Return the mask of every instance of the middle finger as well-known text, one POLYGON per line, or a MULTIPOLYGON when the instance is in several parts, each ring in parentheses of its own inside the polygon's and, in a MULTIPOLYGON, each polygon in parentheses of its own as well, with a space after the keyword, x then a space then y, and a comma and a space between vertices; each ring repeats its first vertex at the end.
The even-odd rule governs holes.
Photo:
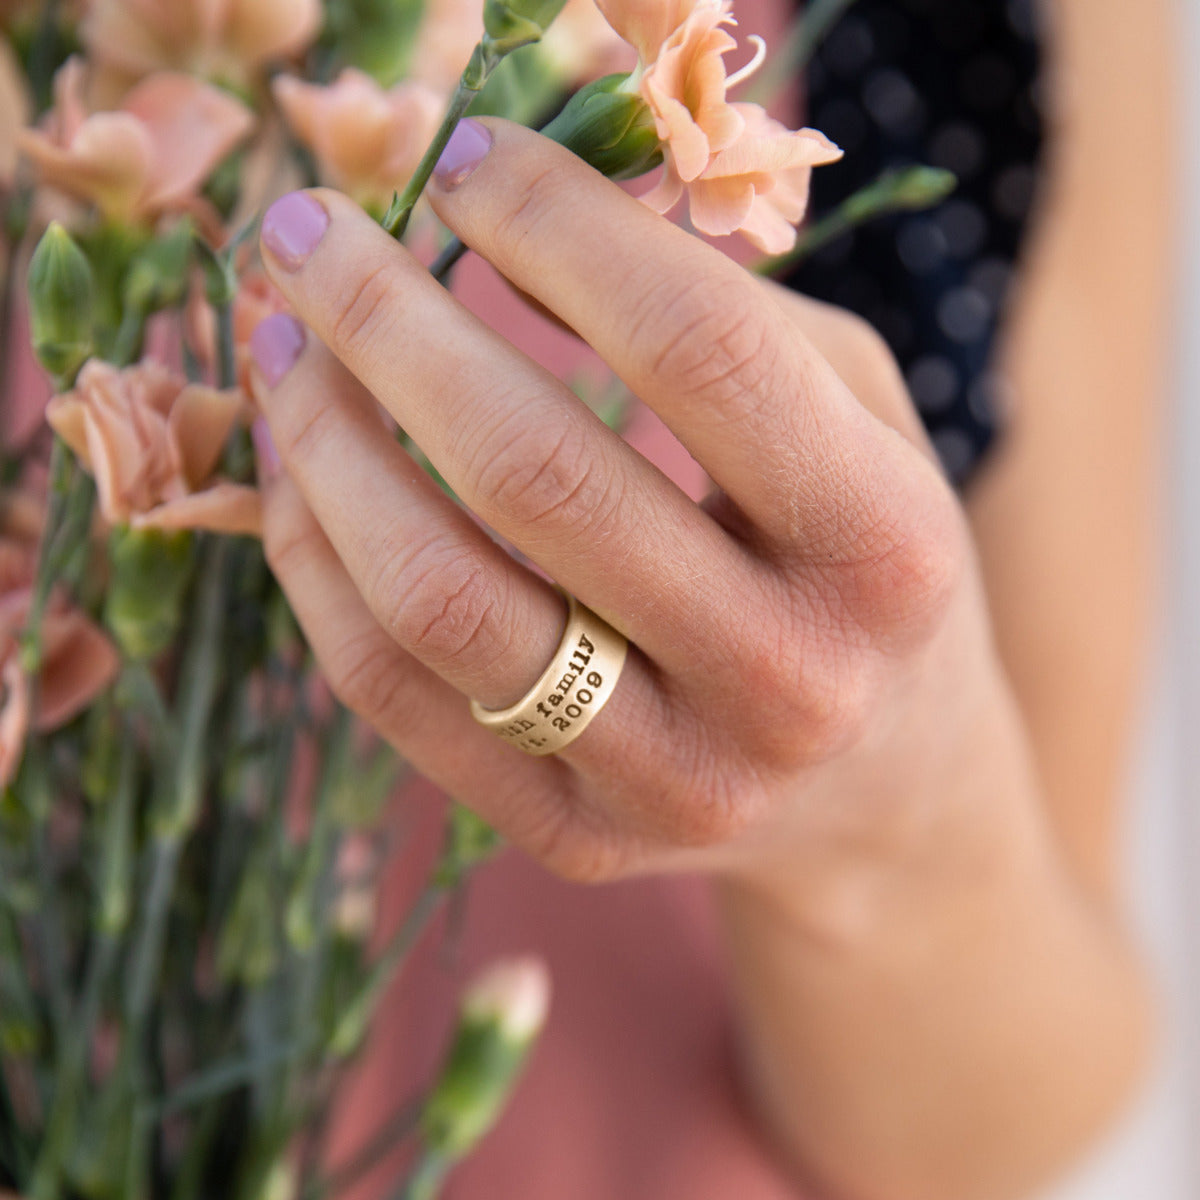
POLYGON ((274 280, 314 331, 389 410, 470 508, 671 674, 712 671, 716 653, 732 661, 731 620, 744 613, 747 588, 737 586, 753 569, 749 557, 717 523, 590 412, 558 380, 528 359, 451 297, 412 257, 344 196, 324 191, 287 196, 268 213, 263 226, 264 258, 274 280), (311 222, 302 255, 295 229, 311 222))

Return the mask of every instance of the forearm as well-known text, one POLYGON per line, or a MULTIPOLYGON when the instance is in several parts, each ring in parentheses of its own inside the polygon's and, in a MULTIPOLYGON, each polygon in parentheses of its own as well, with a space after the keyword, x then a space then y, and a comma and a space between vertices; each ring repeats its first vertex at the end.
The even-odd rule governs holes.
POLYGON ((967 498, 997 643, 1028 726, 1051 818, 1071 862, 1099 895, 1114 896, 1119 889, 1119 802, 1146 662, 1158 571, 1164 394, 1169 354, 1176 125, 1172 0, 1153 0, 1134 6, 1109 0, 1056 0, 1051 48, 1052 119, 1037 227, 1019 281, 1000 364, 1012 388, 1013 404, 992 461, 967 498))
MULTIPOLYGON (((1017 713, 998 695, 994 711, 982 711, 974 737, 963 742, 959 768, 936 801, 940 814, 902 852, 859 863, 854 883, 823 899, 799 870, 794 890, 727 883, 721 891, 740 1011, 742 1047, 751 1102, 800 1177, 837 1200, 987 1200, 1021 1196, 1070 1160, 1122 1102, 1143 1060, 1149 1025, 1144 984, 1123 932, 1110 914, 1092 906, 1063 865, 1040 816, 1017 713)), ((901 808, 929 810, 929 797, 907 797, 901 780, 895 794, 871 798, 901 808)))

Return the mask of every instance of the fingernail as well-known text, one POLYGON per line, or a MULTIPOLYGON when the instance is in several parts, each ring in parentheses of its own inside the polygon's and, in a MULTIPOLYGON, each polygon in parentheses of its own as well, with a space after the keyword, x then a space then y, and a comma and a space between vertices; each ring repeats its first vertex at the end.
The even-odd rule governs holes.
POLYGON ((434 179, 443 190, 451 190, 461 184, 474 170, 487 154, 492 144, 492 133, 475 119, 466 118, 458 124, 440 157, 434 171, 434 179))
POLYGON ((305 345, 306 340, 304 327, 293 317, 286 313, 278 313, 267 317, 257 325, 250 337, 249 345, 252 357, 262 377, 269 387, 276 387, 297 360, 305 345))
POLYGON ((260 236, 275 258, 288 270, 295 270, 305 262, 319 243, 329 223, 328 213, 316 199, 304 192, 292 192, 275 201, 265 213, 260 236))
POLYGON ((281 461, 264 417, 258 417, 254 422, 251 429, 251 436, 255 450, 260 481, 264 483, 269 483, 278 476, 281 470, 281 461))

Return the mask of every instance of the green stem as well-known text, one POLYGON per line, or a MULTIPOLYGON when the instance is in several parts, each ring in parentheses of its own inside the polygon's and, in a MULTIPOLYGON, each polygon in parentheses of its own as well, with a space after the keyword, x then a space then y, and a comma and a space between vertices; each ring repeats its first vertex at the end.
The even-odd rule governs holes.
POLYGON ((952 173, 924 166, 913 167, 886 173, 873 183, 853 194, 833 211, 800 232, 795 247, 785 254, 761 260, 752 267, 760 275, 777 275, 789 271, 819 249, 854 229, 872 220, 901 211, 918 211, 940 204, 953 190, 957 182, 952 173))
POLYGON ((247 1057, 241 1055, 227 1062, 219 1063, 184 1083, 160 1101, 149 1106, 146 1111, 149 1118, 156 1121, 164 1117, 182 1112, 227 1094, 251 1083, 268 1071, 295 1061, 304 1055, 307 1047, 301 1041, 285 1045, 276 1045, 259 1055, 247 1057))
POLYGON ((117 700, 119 705, 130 713, 140 714, 147 723, 154 760, 159 763, 169 751, 173 738, 173 732, 170 713, 158 684, 144 662, 129 659, 124 665, 117 687, 117 700))
POLYGON ((855 0, 810 0, 801 14, 795 19, 783 44, 772 54, 767 63, 755 76, 739 99, 767 106, 791 83, 801 74, 828 33, 855 0))
POLYGON ((39 552, 30 605, 22 640, 22 664, 31 682, 36 681, 42 662, 42 624, 51 591, 55 580, 59 546, 64 530, 69 497, 81 472, 72 453, 59 436, 55 435, 52 447, 49 471, 49 494, 45 524, 39 552))
POLYGON ((231 304, 216 305, 217 347, 217 358, 218 376, 221 388, 229 388, 235 386, 237 381, 237 370, 232 308, 231 304))
POLYGON ((112 343, 109 358, 114 365, 121 367, 130 365, 139 354, 143 342, 146 314, 136 307, 128 306, 122 312, 120 322, 112 343))
POLYGON ((328 1061, 337 1061, 357 1047, 362 1033, 366 1028, 378 1002, 437 911, 446 893, 446 889, 435 883, 427 886, 406 916, 401 926, 369 968, 365 979, 357 992, 346 1006, 339 1029, 354 1031, 345 1045, 334 1045, 328 1061))
MULTIPOLYGON (((67 963, 66 940, 58 904, 57 888, 48 841, 47 818, 41 816, 33 833, 35 866, 39 895, 38 909, 32 916, 32 927, 49 996, 49 1003, 56 1044, 60 1047, 69 1041, 71 1021, 67 963)), ((38 766, 39 786, 45 787, 43 774, 44 764, 38 766)))
POLYGON ((478 86, 469 85, 465 74, 460 80, 452 96, 440 126, 404 190, 392 203, 382 222, 383 228, 397 240, 403 238, 413 208, 425 189, 440 158, 454 131, 491 71, 487 67, 478 86))
POLYGON ((119 941, 111 934, 100 934, 92 949, 76 1026, 59 1060, 54 1089, 54 1099, 38 1158, 27 1191, 32 1200, 49 1200, 62 1194, 66 1161, 70 1156, 79 1103, 82 1098, 92 1031, 98 1019, 104 988, 118 957, 119 941))
POLYGON ((421 1158, 413 1172, 394 1194, 393 1200, 435 1200, 449 1171, 452 1164, 442 1157, 426 1151, 421 1158))
POLYGON ((225 624, 224 589, 229 542, 222 538, 211 542, 201 566, 201 580, 190 623, 194 633, 183 666, 179 693, 180 737, 177 756, 161 776, 152 816, 149 878, 138 930, 131 953, 124 1017, 124 1034, 130 1046, 129 1074, 135 1118, 127 1165, 127 1191, 131 1200, 143 1195, 148 1141, 153 1127, 147 1112, 149 1084, 146 1060, 146 1024, 161 966, 172 897, 183 848, 198 818, 207 779, 205 752, 221 674, 221 643, 225 624))
POLYGON ((43 0, 39 16, 39 21, 29 60, 29 79, 39 114, 51 106, 52 98, 52 78, 54 53, 58 32, 58 17, 61 0, 43 0))
MULTIPOLYGON (((81 997, 58 1057, 52 1106, 28 1191, 33 1200, 48 1200, 61 1194, 67 1160, 70 1156, 79 1106, 82 1099, 93 1032, 99 1019, 104 993, 117 962, 120 946, 120 929, 100 928, 90 949, 81 997)), ((115 856, 114 862, 104 864, 100 872, 97 917, 102 920, 109 916, 106 892, 114 872, 126 859, 124 845, 130 837, 136 778, 136 758, 133 744, 126 730, 121 753, 116 793, 110 800, 108 837, 104 857, 115 856)))
POLYGON ((339 1194, 356 1183, 417 1129, 425 1098, 420 1097, 405 1104, 344 1164, 306 1186, 300 1200, 322 1200, 326 1196, 339 1194))
POLYGON ((448 244, 438 255, 430 267, 430 273, 433 278, 448 287, 448 277, 458 263, 470 249, 456 236, 448 244))

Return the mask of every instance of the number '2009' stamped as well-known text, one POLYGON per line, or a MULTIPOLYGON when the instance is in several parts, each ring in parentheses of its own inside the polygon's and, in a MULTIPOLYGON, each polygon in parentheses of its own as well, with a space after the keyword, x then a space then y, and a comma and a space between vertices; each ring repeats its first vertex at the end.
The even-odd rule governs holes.
POLYGON ((539 756, 554 753, 575 738, 611 696, 626 657, 627 643, 621 635, 570 596, 570 608, 566 631, 551 664, 523 699, 507 710, 486 710, 473 703, 472 714, 510 744, 528 754, 539 756))

